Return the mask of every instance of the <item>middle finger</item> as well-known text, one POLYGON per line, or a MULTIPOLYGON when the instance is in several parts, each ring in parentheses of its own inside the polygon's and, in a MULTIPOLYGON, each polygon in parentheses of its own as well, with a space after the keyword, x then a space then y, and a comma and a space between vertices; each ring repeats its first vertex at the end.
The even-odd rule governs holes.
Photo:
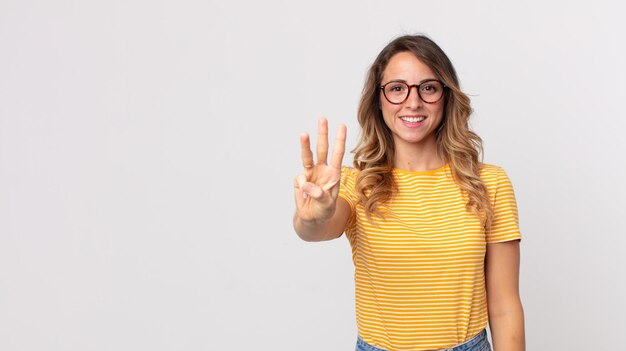
POLYGON ((321 118, 318 122, 318 126, 317 149, 317 164, 325 165, 327 163, 328 145, 328 123, 325 118, 321 118))

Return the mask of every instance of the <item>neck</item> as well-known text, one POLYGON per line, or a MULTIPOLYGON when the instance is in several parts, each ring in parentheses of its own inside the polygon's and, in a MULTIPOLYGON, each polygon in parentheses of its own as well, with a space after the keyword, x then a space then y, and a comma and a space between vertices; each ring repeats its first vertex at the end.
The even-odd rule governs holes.
POLYGON ((426 142, 417 144, 401 143, 395 143, 394 167, 404 170, 414 172, 420 172, 433 170, 442 167, 445 163, 444 159, 439 155, 436 142, 433 140, 430 142, 426 142))

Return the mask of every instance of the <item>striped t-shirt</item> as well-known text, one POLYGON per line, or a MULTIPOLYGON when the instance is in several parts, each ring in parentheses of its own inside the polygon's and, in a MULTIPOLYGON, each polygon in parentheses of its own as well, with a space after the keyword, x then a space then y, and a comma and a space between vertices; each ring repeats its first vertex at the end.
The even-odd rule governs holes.
POLYGON ((486 232, 477 216, 466 209, 467 197, 453 180, 450 167, 446 165, 438 169, 426 172, 410 172, 397 169, 392 170, 399 190, 384 208, 385 218, 372 216, 373 223, 367 220, 363 206, 358 201, 355 186, 358 170, 343 166, 339 196, 349 202, 352 212, 345 232, 350 242, 355 271, 356 314, 359 334, 367 343, 388 350, 429 350, 449 347, 465 342, 485 328, 488 320, 484 268, 486 244, 520 239, 516 201, 510 181, 502 168, 490 165, 482 165, 481 177, 488 189, 494 212, 494 220, 490 231, 486 232))

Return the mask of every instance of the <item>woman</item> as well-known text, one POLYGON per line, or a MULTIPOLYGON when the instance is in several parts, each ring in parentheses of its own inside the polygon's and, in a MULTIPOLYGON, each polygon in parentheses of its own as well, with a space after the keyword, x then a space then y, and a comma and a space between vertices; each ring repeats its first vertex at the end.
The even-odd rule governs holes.
POLYGON ((314 163, 308 134, 301 135, 302 157, 304 170, 295 181, 296 209, 294 227, 298 235, 306 241, 331 240, 345 232, 351 245, 355 267, 356 305, 358 331, 357 350, 490 350, 485 331, 488 321, 495 351, 525 350, 523 311, 518 290, 520 234, 518 228, 516 203, 509 179, 500 167, 480 163, 482 141, 468 126, 471 109, 469 99, 460 89, 456 73, 448 57, 433 41, 423 36, 404 36, 391 41, 379 54, 368 73, 358 112, 361 135, 355 151, 354 168, 342 167, 347 127, 342 125, 338 129, 330 164, 327 164, 328 144, 328 125, 323 118, 318 124, 317 159, 314 163))

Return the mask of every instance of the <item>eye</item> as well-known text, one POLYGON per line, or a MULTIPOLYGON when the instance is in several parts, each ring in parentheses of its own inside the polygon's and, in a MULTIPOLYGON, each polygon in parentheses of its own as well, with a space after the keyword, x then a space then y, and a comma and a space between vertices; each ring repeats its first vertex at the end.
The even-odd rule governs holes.
POLYGON ((401 83, 391 83, 386 86, 385 90, 387 93, 394 94, 403 94, 406 92, 407 88, 405 84, 401 83))
POLYGON ((428 94, 432 94, 437 93, 440 89, 440 87, 438 83, 434 82, 429 82, 422 84, 420 87, 421 92, 428 94))

